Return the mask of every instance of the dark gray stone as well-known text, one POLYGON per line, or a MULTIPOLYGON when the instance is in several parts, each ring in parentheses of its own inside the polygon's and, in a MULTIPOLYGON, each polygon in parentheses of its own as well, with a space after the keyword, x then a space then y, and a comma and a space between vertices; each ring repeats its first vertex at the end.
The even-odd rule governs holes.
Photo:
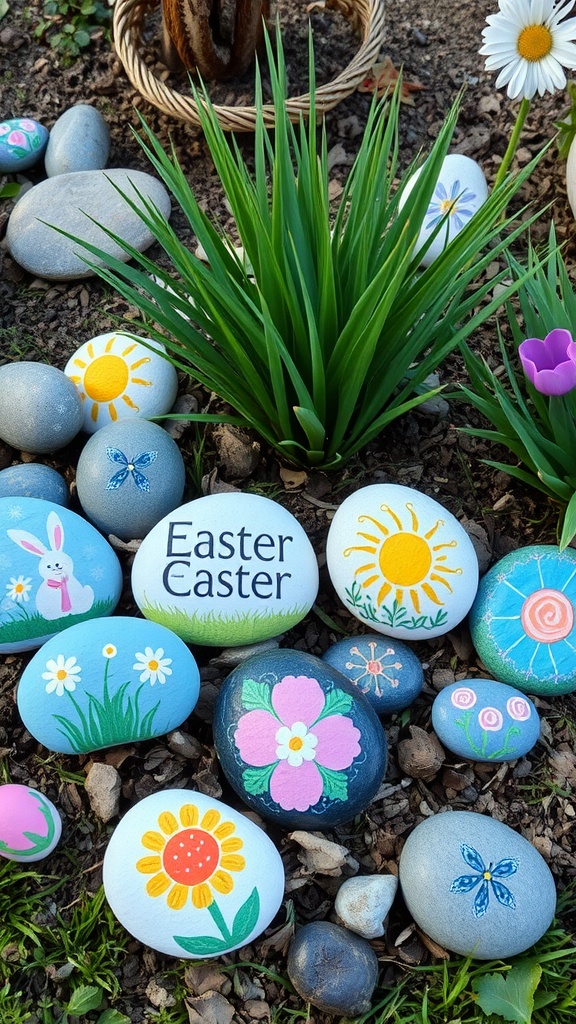
POLYGON ((291 944, 288 956, 287 970, 290 980, 301 997, 326 1013, 342 1016, 355 1016, 369 1010, 372 996, 378 977, 378 963, 376 955, 368 942, 336 924, 319 921, 304 925, 296 934, 291 944))

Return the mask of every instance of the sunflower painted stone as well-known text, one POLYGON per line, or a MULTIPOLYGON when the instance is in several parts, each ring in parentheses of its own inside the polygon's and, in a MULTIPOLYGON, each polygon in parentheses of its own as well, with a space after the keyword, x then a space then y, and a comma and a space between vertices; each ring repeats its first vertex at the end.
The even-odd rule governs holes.
POLYGON ((186 641, 209 646, 233 646, 250 644, 276 636, 302 620, 312 606, 318 590, 318 571, 316 557, 306 534, 296 519, 278 503, 258 495, 243 493, 221 493, 200 498, 177 508, 156 525, 145 538, 135 557, 132 573, 132 588, 136 602, 144 615, 169 627, 186 641))
POLYGON ((440 741, 455 754, 472 760, 500 762, 514 760, 527 754, 538 740, 540 729, 540 720, 534 704, 516 689, 501 682, 484 679, 468 679, 448 686, 437 695, 432 705, 432 725, 440 741))
POLYGON ((179 726, 193 711, 199 695, 199 672, 195 659, 185 644, 172 631, 143 619, 118 616, 91 620, 64 630, 45 644, 33 657, 22 675, 17 694, 18 709, 25 726, 36 739, 50 750, 68 754, 79 754, 163 735, 179 726))
POLYGON ((423 685, 423 668, 415 653, 405 644, 400 641, 392 642, 378 634, 368 634, 349 637, 331 646, 324 654, 322 660, 331 665, 353 682, 365 696, 378 715, 394 714, 410 705, 421 692, 423 685))
POLYGON ((50 467, 41 463, 24 463, 8 467, 0 472, 0 497, 29 497, 40 498, 59 505, 68 506, 69 502, 69 493, 66 481, 62 475, 50 467))
POLYGON ((64 371, 76 386, 83 405, 83 429, 90 434, 120 419, 137 417, 150 418, 168 413, 174 404, 178 386, 176 369, 164 356, 165 346, 151 339, 138 340, 121 333, 106 333, 88 340, 70 357, 64 371))
POLYGON ((0 366, 0 438, 18 450, 33 453, 50 453, 66 447, 80 431, 82 424, 82 408, 77 391, 63 372, 55 367, 41 362, 21 361, 0 366))
POLYGON ((556 546, 538 545, 521 548, 507 555, 494 565, 481 581, 469 618, 472 641, 486 668, 500 680, 511 684, 526 693, 550 696, 570 693, 576 690, 576 625, 574 612, 576 601, 576 551, 570 548, 560 552, 556 546))
POLYGON ((483 960, 507 959, 528 949, 546 932, 554 916, 556 900, 555 884, 549 868, 537 849, 518 833, 502 822, 477 813, 465 811, 451 811, 426 818, 410 834, 402 851, 399 864, 399 879, 405 902, 417 925, 435 941, 450 951, 483 960))
POLYGON ((370 704, 350 681, 320 659, 295 650, 282 649, 254 656, 242 663, 227 677, 221 689, 214 715, 214 742, 224 773, 235 790, 248 805, 282 827, 321 830, 350 820, 368 806, 382 782, 386 768, 386 742, 384 730, 370 704))
POLYGON ((269 838, 256 824, 219 801, 194 791, 174 789, 153 794, 132 807, 113 833, 104 858, 103 878, 106 897, 116 917, 133 936, 159 952, 182 958, 208 958, 221 955, 243 946, 257 938, 270 923, 280 907, 284 891, 284 871, 280 855, 269 838))
POLYGON ((0 498, 0 653, 12 653, 35 649, 67 627, 89 619, 111 615, 119 600, 122 587, 122 571, 115 552, 94 527, 74 512, 38 498, 0 498))
POLYGON ((23 863, 33 863, 48 857, 60 840, 62 829, 61 819, 53 803, 44 795, 32 787, 14 784, 0 785, 0 857, 23 863))
POLYGON ((176 442, 162 427, 145 419, 136 418, 117 421, 97 431, 83 448, 78 461, 76 477, 77 494, 85 514, 104 534, 112 534, 125 541, 143 538, 165 516, 181 503, 185 484, 185 469, 183 459, 176 442))
POLYGON ((16 118, 0 122, 0 174, 19 173, 39 162, 46 149, 49 137, 48 130, 41 124, 31 118, 16 118))
POLYGON ((413 489, 396 484, 377 484, 361 488, 345 500, 336 512, 328 533, 326 554, 329 573, 337 593, 349 612, 378 632, 397 638, 413 640, 427 639, 447 633, 465 617, 475 597, 478 584, 478 562, 471 540, 455 517, 436 501, 413 489))

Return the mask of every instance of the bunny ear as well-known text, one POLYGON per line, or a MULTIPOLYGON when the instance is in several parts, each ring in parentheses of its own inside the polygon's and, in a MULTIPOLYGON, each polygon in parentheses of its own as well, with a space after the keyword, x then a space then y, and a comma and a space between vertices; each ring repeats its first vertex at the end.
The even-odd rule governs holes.
POLYGON ((40 556, 44 555, 47 549, 35 536, 25 531, 16 529, 7 529, 8 536, 19 546, 30 553, 40 556))
POLYGON ((47 520, 47 532, 52 551, 60 551, 63 549, 64 539, 64 530, 60 519, 56 512, 51 511, 49 514, 47 520))

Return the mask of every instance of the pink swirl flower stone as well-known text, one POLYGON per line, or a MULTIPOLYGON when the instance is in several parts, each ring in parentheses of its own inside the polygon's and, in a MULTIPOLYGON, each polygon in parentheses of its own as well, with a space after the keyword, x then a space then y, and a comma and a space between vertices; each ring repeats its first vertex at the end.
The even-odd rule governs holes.
POLYGON ((477 698, 476 693, 471 688, 465 687, 460 687, 451 693, 451 701, 454 706, 465 710, 471 708, 476 704, 477 698))
POLYGON ((544 340, 533 338, 527 339, 520 344, 518 353, 525 374, 536 389, 541 393, 548 396, 557 396, 565 394, 576 388, 576 346, 568 330, 557 328, 550 332, 544 340))
POLYGON ((503 725, 503 717, 501 712, 496 708, 488 706, 483 708, 482 708, 478 715, 478 720, 481 728, 487 731, 499 731, 503 725))
POLYGON ((18 123, 20 128, 24 131, 29 132, 34 132, 36 129, 36 125, 34 121, 27 119, 20 119, 18 123))
POLYGON ((524 698, 520 697, 510 697, 507 702, 506 707, 507 711, 511 718, 517 721, 527 721, 531 716, 531 711, 530 706, 524 698))

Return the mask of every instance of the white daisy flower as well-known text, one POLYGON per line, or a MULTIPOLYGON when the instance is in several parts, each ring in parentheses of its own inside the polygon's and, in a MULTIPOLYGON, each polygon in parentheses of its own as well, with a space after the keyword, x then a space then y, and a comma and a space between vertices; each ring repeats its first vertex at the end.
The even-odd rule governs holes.
POLYGON ((48 681, 45 689, 48 694, 55 692, 58 697, 62 697, 65 691, 72 692, 76 689, 76 685, 80 680, 81 667, 77 663, 76 658, 72 656, 68 658, 61 654, 58 654, 56 659, 49 659, 46 664, 47 671, 42 674, 42 678, 48 681))
POLYGON ((164 658, 164 649, 160 648, 155 651, 150 647, 146 646, 144 653, 134 653, 138 663, 133 665, 133 670, 141 672, 140 681, 144 683, 149 680, 152 687, 158 679, 161 684, 166 682, 166 677, 172 674, 172 669, 168 667, 172 664, 172 658, 164 658))
POLYGON ((19 602, 29 602, 29 592, 32 588, 32 581, 30 577, 24 578, 22 574, 16 578, 11 576, 10 581, 6 586, 7 595, 12 601, 19 602))
POLYGON ((301 722, 295 722, 291 727, 285 726, 280 727, 276 733, 275 738, 277 743, 276 754, 279 760, 286 760, 291 767, 300 767, 303 761, 310 761, 315 759, 318 739, 313 733, 309 732, 305 724, 301 722))
POLYGON ((488 27, 482 31, 484 43, 479 53, 486 56, 485 68, 490 71, 501 69, 495 84, 497 88, 506 86, 509 98, 531 100, 537 92, 540 96, 566 87, 566 78, 563 68, 576 69, 576 18, 564 19, 573 6, 573 0, 565 2, 553 0, 499 0, 499 12, 487 18, 488 27))
POLYGON ((105 658, 109 659, 114 658, 117 654, 117 650, 116 646, 108 642, 102 649, 102 654, 105 658))

